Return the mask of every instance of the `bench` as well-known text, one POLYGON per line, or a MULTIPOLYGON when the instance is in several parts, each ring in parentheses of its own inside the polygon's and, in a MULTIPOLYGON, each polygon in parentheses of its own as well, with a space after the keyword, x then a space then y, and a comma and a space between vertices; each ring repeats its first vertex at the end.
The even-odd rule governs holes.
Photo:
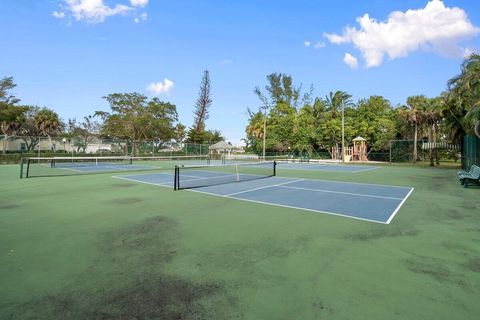
POLYGON ((473 182, 479 184, 480 184, 480 167, 476 165, 473 165, 470 170, 469 172, 463 171, 462 171, 458 173, 461 184, 466 188, 468 187, 469 182, 473 182))

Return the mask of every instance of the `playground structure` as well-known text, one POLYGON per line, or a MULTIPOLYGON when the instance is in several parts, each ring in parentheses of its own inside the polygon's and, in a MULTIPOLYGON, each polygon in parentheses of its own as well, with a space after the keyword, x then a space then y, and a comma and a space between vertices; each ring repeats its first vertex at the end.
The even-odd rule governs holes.
MULTIPOLYGON (((367 154, 367 150, 366 139, 359 136, 352 140, 353 146, 351 147, 345 147, 345 162, 355 161, 364 162, 368 161, 367 154)), ((332 148, 331 154, 332 156, 332 160, 341 160, 342 158, 341 148, 337 146, 332 148)))

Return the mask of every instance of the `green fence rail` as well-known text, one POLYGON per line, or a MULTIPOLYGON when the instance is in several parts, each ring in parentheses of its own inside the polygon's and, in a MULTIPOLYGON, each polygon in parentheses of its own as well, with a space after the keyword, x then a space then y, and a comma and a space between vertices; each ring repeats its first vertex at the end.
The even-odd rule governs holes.
POLYGON ((480 139, 475 136, 465 136, 463 140, 462 153, 462 168, 465 170, 470 170, 471 166, 476 165, 480 165, 480 139))

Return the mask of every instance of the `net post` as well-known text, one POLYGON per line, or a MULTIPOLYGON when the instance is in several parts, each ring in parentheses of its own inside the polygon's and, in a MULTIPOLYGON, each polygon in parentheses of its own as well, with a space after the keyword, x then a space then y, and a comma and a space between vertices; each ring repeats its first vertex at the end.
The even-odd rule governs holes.
POLYGON ((24 159, 22 156, 20 159, 20 179, 24 178, 23 177, 23 173, 24 159))
POLYGON ((174 189, 175 191, 179 189, 179 170, 178 165, 175 165, 174 176, 174 189))
POLYGON ((29 178, 29 172, 31 160, 32 159, 28 158, 27 163, 26 178, 29 178))
POLYGON ((273 165, 273 176, 276 176, 276 170, 277 162, 278 161, 274 160, 273 165))

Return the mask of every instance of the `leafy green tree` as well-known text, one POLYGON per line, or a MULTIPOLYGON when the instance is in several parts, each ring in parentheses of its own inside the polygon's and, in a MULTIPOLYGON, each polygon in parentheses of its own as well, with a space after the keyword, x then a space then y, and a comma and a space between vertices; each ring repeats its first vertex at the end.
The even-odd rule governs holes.
POLYGON ((111 112, 98 111, 94 114, 101 117, 104 123, 101 131, 102 135, 119 139, 124 139, 132 142, 133 149, 132 151, 135 156, 138 152, 139 148, 139 143, 143 140, 169 141, 175 137, 175 128, 174 124, 178 119, 178 115, 176 110, 176 106, 168 102, 161 101, 157 98, 149 99, 144 95, 137 93, 116 93, 103 97, 110 105, 111 112))
POLYGON ((271 151, 288 152, 294 146, 293 133, 295 125, 296 109, 292 106, 285 103, 278 103, 275 107, 270 110, 269 117, 267 121, 267 130, 266 143, 267 149, 271 151))
POLYGON ((0 80, 0 103, 3 105, 17 105, 20 100, 20 99, 11 94, 11 90, 15 88, 17 86, 16 85, 13 80, 13 77, 5 77, 0 80))
POLYGON ((39 144, 42 133, 40 129, 37 126, 35 122, 35 118, 37 114, 41 109, 36 106, 29 106, 26 115, 25 120, 22 124, 19 131, 21 135, 20 138, 24 141, 27 151, 31 151, 35 149, 35 147, 39 144))
POLYGON ((95 139, 99 137, 101 131, 102 125, 100 122, 96 121, 94 115, 88 115, 90 116, 84 117, 83 121, 78 121, 74 118, 68 120, 67 129, 67 136, 74 141, 74 145, 77 149, 77 153, 78 151, 85 152, 87 148, 95 139))
POLYGON ((4 136, 3 139, 2 151, 4 155, 6 152, 6 148, 9 135, 15 135, 20 128, 22 124, 25 120, 25 114, 29 107, 21 106, 16 105, 21 101, 10 93, 12 89, 16 87, 12 77, 7 77, 0 80, 0 130, 4 136))
POLYGON ((363 99, 358 102, 356 110, 353 116, 354 118, 354 125, 355 134, 361 136, 366 139, 373 150, 378 151, 388 149, 390 140, 394 139, 396 134, 395 129, 395 122, 391 119, 392 115, 392 107, 389 101, 380 96, 372 96, 367 99, 363 99))

